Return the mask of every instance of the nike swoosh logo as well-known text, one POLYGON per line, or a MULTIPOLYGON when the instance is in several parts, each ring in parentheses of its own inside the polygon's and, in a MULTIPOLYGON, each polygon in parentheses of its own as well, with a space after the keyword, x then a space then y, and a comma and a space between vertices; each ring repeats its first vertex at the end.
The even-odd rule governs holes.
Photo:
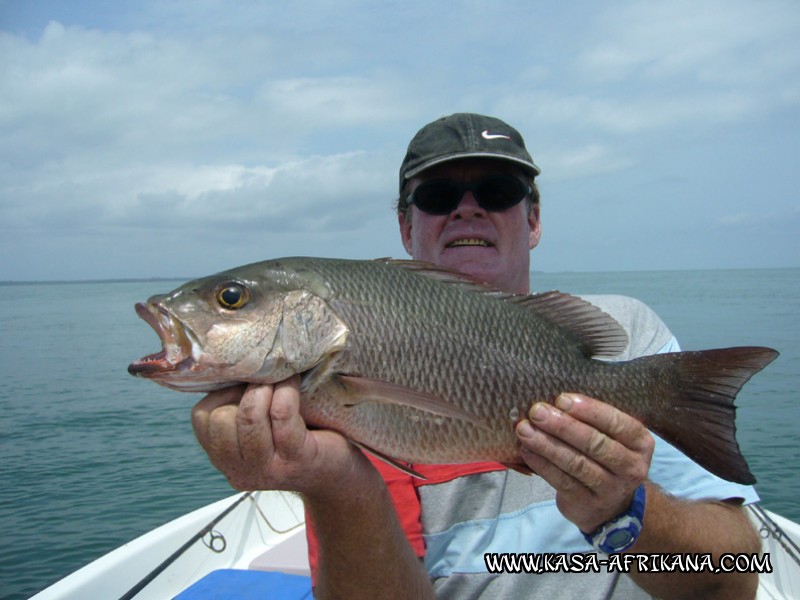
POLYGON ((500 139, 511 139, 509 136, 500 134, 490 134, 488 130, 484 130, 481 134, 482 137, 487 140, 500 139))

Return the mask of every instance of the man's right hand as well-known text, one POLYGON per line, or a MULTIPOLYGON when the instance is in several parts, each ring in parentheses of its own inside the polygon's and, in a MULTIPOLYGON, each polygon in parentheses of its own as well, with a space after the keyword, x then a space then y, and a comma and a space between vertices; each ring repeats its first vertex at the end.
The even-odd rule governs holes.
POLYGON ((299 376, 276 384, 231 388, 210 393, 193 408, 192 419, 196 435, 212 462, 228 479, 233 487, 242 490, 292 490, 303 494, 308 515, 314 523, 319 545, 319 562, 316 574, 315 599, 343 598, 370 600, 377 597, 403 600, 435 598, 428 574, 406 540, 384 481, 366 457, 341 435, 330 430, 309 430, 300 414, 299 376))
POLYGON ((192 421, 196 436, 215 467, 223 473, 236 490, 293 490, 309 496, 322 498, 341 494, 343 483, 359 469, 372 469, 368 460, 339 434, 328 430, 308 430, 299 412, 300 401, 299 376, 271 385, 254 385, 233 387, 210 393, 195 406, 192 412, 192 421))

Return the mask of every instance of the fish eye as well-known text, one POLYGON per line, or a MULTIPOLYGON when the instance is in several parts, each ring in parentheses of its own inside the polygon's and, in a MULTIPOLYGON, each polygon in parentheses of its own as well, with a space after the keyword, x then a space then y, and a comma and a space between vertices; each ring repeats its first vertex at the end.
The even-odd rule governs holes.
POLYGON ((241 308, 246 305, 250 297, 249 290, 242 284, 234 282, 225 284, 218 289, 216 295, 217 301, 221 307, 230 310, 235 310, 241 308))

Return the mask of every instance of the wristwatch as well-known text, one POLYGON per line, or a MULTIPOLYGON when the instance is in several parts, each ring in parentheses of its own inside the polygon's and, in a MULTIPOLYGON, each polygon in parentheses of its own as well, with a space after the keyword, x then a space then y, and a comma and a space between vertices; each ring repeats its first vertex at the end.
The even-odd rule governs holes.
POLYGON ((644 483, 636 489, 631 505, 627 510, 603 524, 589 534, 583 533, 584 537, 596 550, 605 554, 619 553, 631 547, 637 539, 642 529, 646 497, 644 483))

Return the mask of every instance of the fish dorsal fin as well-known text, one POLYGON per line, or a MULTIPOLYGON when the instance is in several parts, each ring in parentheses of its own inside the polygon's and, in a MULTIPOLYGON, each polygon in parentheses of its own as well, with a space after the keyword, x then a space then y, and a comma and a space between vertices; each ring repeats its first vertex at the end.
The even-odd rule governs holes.
POLYGON ((483 294, 501 301, 509 302, 533 312, 538 316, 546 319, 567 331, 586 356, 601 358, 608 358, 619 355, 627 348, 629 341, 628 335, 622 326, 612 317, 594 305, 576 296, 556 291, 552 291, 534 294, 512 294, 501 291, 487 284, 478 282, 459 272, 422 261, 383 258, 375 260, 412 271, 444 283, 458 285, 466 291, 483 294))
POLYGON ((495 296, 507 296, 508 294, 500 291, 493 287, 487 284, 479 282, 462 273, 446 267, 440 267, 424 261, 402 259, 386 258, 381 258, 374 261, 405 269, 430 278, 443 283, 459 285, 468 291, 483 293, 495 296))
POLYGON ((530 295, 509 296, 504 299, 529 310, 563 328, 574 339, 586 356, 599 357, 613 357, 623 352, 629 344, 628 335, 624 328, 612 317, 591 303, 579 297, 557 291, 549 291, 530 295))

